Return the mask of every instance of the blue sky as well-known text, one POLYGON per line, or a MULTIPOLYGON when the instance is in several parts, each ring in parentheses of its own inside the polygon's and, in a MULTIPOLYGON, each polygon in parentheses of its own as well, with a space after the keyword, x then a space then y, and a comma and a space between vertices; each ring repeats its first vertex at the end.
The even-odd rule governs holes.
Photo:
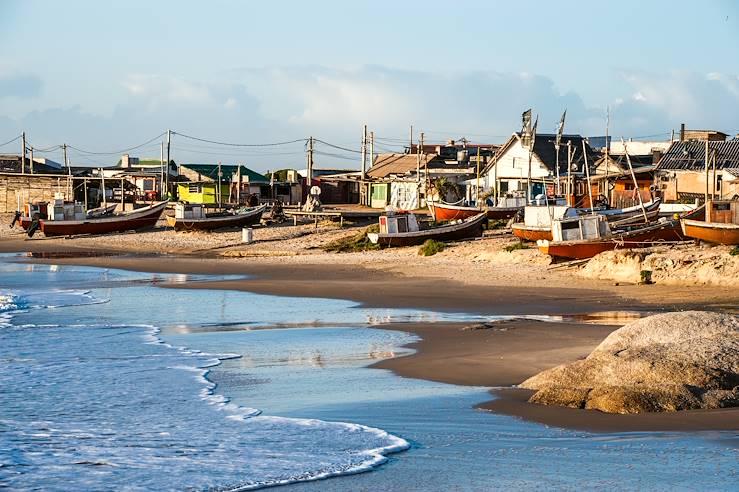
MULTIPOLYGON (((697 3, 684 1, 554 2, 430 1, 316 2, 164 2, 0 1, 0 144, 25 130, 37 149, 65 142, 83 150, 109 152, 140 144, 167 129, 219 141, 264 143, 314 136, 343 146, 358 148, 363 122, 385 140, 378 150, 398 149, 411 124, 433 141, 465 136, 473 141, 500 142, 520 125, 520 113, 531 106, 540 116, 540 131, 552 131, 563 109, 568 109, 567 132, 595 135, 604 132, 606 106, 611 106, 611 133, 618 137, 666 137, 684 121, 690 126, 739 133, 739 3, 728 0, 697 3)), ((243 161, 255 169, 303 166, 302 144, 272 148, 228 148, 191 141, 177 135, 173 144, 173 158, 184 161, 243 161)), ((325 150, 345 157, 320 156, 318 166, 356 165, 356 154, 325 150)), ((118 157, 72 152, 75 163, 104 164, 118 157)), ((137 150, 142 155, 159 155, 156 142, 137 150)), ((0 152, 18 151, 14 143, 0 152)))

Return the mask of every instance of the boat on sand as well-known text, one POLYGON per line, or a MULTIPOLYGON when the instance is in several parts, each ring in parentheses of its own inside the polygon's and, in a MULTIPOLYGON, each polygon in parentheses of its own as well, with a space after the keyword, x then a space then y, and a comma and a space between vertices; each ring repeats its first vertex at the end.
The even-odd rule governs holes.
POLYGON ((414 214, 410 213, 394 213, 386 215, 380 217, 380 233, 367 233, 369 241, 384 246, 404 246, 419 245, 430 239, 441 241, 447 241, 465 239, 482 236, 483 230, 483 224, 487 218, 485 212, 480 212, 476 215, 457 222, 438 226, 425 228, 418 223, 414 214))

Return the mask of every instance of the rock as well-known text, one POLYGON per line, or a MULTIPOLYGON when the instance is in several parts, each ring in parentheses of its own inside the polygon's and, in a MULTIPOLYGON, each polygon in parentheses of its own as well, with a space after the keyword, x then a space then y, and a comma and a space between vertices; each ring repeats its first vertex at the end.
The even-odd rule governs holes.
POLYGON ((593 409, 611 413, 669 412, 689 409, 739 406, 739 317, 732 315, 695 311, 655 315, 635 321, 611 333, 587 358, 544 371, 524 381, 520 387, 537 391, 529 400, 533 403, 593 409))

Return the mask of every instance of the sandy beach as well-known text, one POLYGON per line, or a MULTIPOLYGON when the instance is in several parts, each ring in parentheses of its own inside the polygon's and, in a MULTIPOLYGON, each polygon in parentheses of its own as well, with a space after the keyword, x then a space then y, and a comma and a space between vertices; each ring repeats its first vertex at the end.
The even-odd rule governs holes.
MULTIPOLYGON (((6 230, 0 237, 0 251, 35 253, 23 261, 84 265, 146 272, 239 275, 245 278, 184 284, 175 288, 242 290, 272 295, 347 299, 368 307, 413 308, 486 316, 505 315, 564 315, 554 323, 521 318, 498 322, 484 329, 466 329, 475 323, 392 324, 381 327, 417 333, 423 340, 412 345, 416 353, 407 357, 385 360, 375 365, 403 376, 449 383, 497 388, 511 387, 544 369, 583 357, 635 312, 654 312, 695 308, 735 311, 739 300, 736 288, 715 286, 710 288, 662 283, 648 286, 585 278, 572 268, 553 268, 533 248, 507 252, 502 249, 514 239, 497 231, 480 240, 454 244, 434 257, 418 257, 416 247, 343 254, 323 252, 320 247, 330 241, 357 233, 361 226, 340 228, 330 223, 315 229, 313 224, 255 230, 256 243, 239 245, 237 233, 213 234, 180 234, 164 230, 114 236, 27 240, 6 230), (581 315, 615 312, 596 324, 581 315)), ((739 408, 652 415, 609 415, 593 411, 546 407, 526 403, 527 391, 512 389, 495 390, 496 398, 480 408, 555 426, 600 431, 685 430, 737 429, 739 408)))

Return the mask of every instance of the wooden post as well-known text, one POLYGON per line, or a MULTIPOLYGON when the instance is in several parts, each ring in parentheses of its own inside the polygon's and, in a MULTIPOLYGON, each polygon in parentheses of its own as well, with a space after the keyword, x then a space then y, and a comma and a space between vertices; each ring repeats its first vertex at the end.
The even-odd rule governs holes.
POLYGON ((67 169, 67 187, 68 191, 67 192, 69 201, 74 202, 74 198, 72 195, 72 181, 71 170, 68 159, 67 152, 67 145, 66 143, 62 145, 63 151, 63 156, 64 164, 67 169))
POLYGON ((160 169, 161 173, 160 180, 159 192, 160 196, 160 200, 164 200, 166 196, 165 187, 165 177, 164 154, 164 141, 162 141, 160 147, 160 169))
MULTIPOLYGON (((122 176, 121 181, 121 212, 125 211, 125 203, 124 199, 125 195, 124 183, 124 179, 122 176)), ((87 197, 86 199, 86 204, 87 202, 87 197)))
MULTIPOLYGON (((166 158, 166 172, 165 176, 166 194, 168 197, 169 193, 169 186, 168 181, 171 159, 170 153, 171 147, 171 130, 167 130, 166 158)), ((177 169, 178 171, 178 178, 180 173, 180 169, 179 165, 177 169)))
POLYGON ((498 202, 500 194, 499 191, 499 184, 497 174, 497 166, 498 152, 494 151, 493 163, 494 175, 494 206, 498 206, 498 202))
POLYGON ((241 192, 241 187, 242 179, 241 170, 241 166, 239 163, 238 167, 237 176, 237 202, 240 206, 241 204, 241 196, 240 198, 241 192))
POLYGON ((476 173, 476 207, 481 208, 479 201, 480 199, 480 148, 478 145, 477 151, 476 168, 477 166, 476 173))
POLYGON ((707 211, 709 196, 709 156, 708 158, 709 150, 709 142, 707 138, 705 141, 705 152, 704 156, 705 172, 705 182, 706 184, 705 189, 705 193, 704 202, 706 205, 706 209, 707 211))
POLYGON ((83 184, 84 198, 85 211, 87 211, 88 207, 88 195, 87 190, 88 192, 87 181, 88 177, 85 177, 84 180, 83 184))
POLYGON ((587 184, 589 197, 590 202, 591 214, 595 214, 594 210, 594 206, 592 194, 592 190, 590 178, 589 167, 587 159, 586 146, 585 140, 583 138, 582 142, 583 150, 584 165, 586 173, 587 184))
POLYGON ((366 123, 363 127, 362 143, 361 148, 362 170, 360 178, 360 192, 359 194, 360 204, 369 205, 369 194, 367 189, 366 180, 367 147, 367 126, 366 123))
POLYGON ((646 212, 638 185, 635 175, 625 143, 622 137, 622 142, 627 160, 627 164, 628 164, 637 194, 642 212, 646 224, 648 222, 648 218, 646 212))
POLYGON ((102 168, 100 168, 101 179, 101 183, 103 196, 103 207, 107 207, 107 195, 105 185, 105 178, 104 173, 102 168))
POLYGON ((34 174, 34 149, 32 145, 30 148, 30 174, 34 174))
POLYGON ((567 196, 566 203, 571 206, 574 206, 574 201, 571 197, 573 193, 573 185, 571 177, 572 161, 573 154, 571 150, 571 140, 567 140, 567 164, 568 168, 567 173, 567 183, 566 190, 567 196))
POLYGON ((21 174, 25 174, 26 162, 26 152, 27 148, 26 141, 26 135, 25 131, 23 132, 22 133, 22 148, 21 169, 21 174))
POLYGON ((374 146, 375 140, 374 131, 370 132, 370 168, 372 168, 374 164, 375 155, 374 150, 374 146))
POLYGON ((221 181, 222 171, 221 162, 218 163, 218 167, 217 174, 218 172, 217 191, 217 199, 218 207, 221 208, 222 206, 222 202, 221 181))

